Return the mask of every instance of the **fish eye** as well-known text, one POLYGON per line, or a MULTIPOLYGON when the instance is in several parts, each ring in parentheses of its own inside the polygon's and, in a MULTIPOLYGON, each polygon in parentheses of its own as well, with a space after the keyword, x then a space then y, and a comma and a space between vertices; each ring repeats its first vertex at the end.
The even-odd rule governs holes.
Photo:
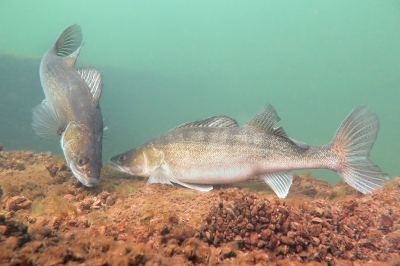
POLYGON ((78 165, 83 166, 85 164, 86 160, 83 158, 78 158, 77 161, 78 165))
POLYGON ((119 162, 122 162, 126 160, 126 155, 121 155, 119 158, 119 162))

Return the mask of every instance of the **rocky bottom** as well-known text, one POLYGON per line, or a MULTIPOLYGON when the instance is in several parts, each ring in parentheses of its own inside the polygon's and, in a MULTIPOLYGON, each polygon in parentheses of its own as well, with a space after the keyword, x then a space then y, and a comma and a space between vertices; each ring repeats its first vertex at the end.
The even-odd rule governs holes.
POLYGON ((0 152, 0 265, 201 265, 400 265, 400 178, 396 178, 382 189, 366 195, 357 192, 342 181, 334 186, 324 181, 313 178, 309 173, 295 176, 293 185, 287 198, 283 200, 276 197, 266 184, 256 179, 233 185, 216 186, 211 192, 204 193, 177 186, 154 184, 147 187, 145 179, 129 176, 104 167, 100 182, 93 188, 83 187, 72 175, 61 156, 52 157, 50 153, 35 154, 29 151, 0 152))

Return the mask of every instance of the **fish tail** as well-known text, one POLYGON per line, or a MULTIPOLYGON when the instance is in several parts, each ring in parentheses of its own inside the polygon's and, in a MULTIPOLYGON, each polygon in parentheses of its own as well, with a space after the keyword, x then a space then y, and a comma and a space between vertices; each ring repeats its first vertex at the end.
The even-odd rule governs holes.
MULTIPOLYGON (((82 31, 80 26, 76 24, 73 24, 64 30, 61 34, 57 40, 56 45, 56 51, 57 55, 63 57, 67 57, 72 55, 78 50, 82 46, 83 42, 83 38, 82 31)), ((78 55, 74 56, 75 57, 78 55)))
POLYGON ((357 190, 365 194, 370 193, 374 190, 383 186, 386 182, 390 180, 389 176, 384 172, 368 158, 371 150, 376 139, 379 128, 379 120, 376 114, 368 108, 364 106, 359 106, 350 113, 338 129, 332 143, 332 148, 338 163, 333 169, 350 185, 357 190))

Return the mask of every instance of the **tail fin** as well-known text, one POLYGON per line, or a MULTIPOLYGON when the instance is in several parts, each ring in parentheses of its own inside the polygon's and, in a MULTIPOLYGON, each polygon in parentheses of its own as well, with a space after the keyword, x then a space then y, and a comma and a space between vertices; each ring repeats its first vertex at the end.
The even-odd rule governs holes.
POLYGON ((64 30, 61 34, 57 40, 55 45, 56 51, 57 56, 63 57, 65 61, 71 66, 74 66, 83 44, 83 37, 81 28, 78 24, 73 24, 64 30))
POLYGON ((332 143, 333 148, 339 160, 336 170, 348 184, 364 194, 370 193, 374 190, 383 186, 385 182, 390 180, 388 175, 382 172, 380 168, 368 159, 371 150, 376 139, 379 128, 379 121, 377 115, 368 108, 364 106, 359 106, 352 111, 344 121, 337 131, 332 143))

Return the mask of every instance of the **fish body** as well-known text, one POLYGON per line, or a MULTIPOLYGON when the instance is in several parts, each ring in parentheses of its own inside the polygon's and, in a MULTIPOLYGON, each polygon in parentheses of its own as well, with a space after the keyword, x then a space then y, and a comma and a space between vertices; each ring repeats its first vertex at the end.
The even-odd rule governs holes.
POLYGON ((205 127, 200 130, 196 128, 179 128, 152 139, 149 143, 145 144, 146 150, 154 149, 162 152, 164 167, 168 167, 177 180, 187 183, 197 183, 201 175, 201 184, 220 184, 240 182, 261 174, 301 168, 315 168, 319 163, 313 155, 318 152, 327 153, 328 149, 323 146, 307 149, 294 145, 291 141, 267 132, 246 127, 230 128, 221 128, 205 127))
POLYGON ((56 42, 43 56, 40 66, 40 78, 45 97, 42 103, 33 109, 33 128, 37 134, 46 137, 61 137, 61 145, 65 158, 75 177, 86 186, 92 186, 99 181, 102 162, 102 151, 103 119, 99 105, 102 89, 102 75, 100 71, 92 67, 76 69, 74 67, 77 58, 83 44, 81 27, 75 24, 65 29, 56 42))
POLYGON ((275 127, 280 119, 272 105, 265 105, 244 127, 239 127, 234 119, 224 116, 214 117, 181 125, 143 144, 137 148, 116 156, 110 159, 110 165, 116 169, 134 175, 150 177, 148 183, 160 183, 169 184, 176 183, 187 187, 205 191, 212 189, 212 184, 223 184, 243 181, 257 176, 265 180, 280 198, 285 198, 292 183, 293 175, 291 170, 323 168, 338 172, 348 183, 363 193, 370 192, 376 188, 380 187, 390 178, 367 158, 375 140, 379 123, 375 114, 365 107, 356 108, 346 119, 337 132, 332 142, 326 145, 314 146, 299 142, 288 137, 282 127, 275 127))

